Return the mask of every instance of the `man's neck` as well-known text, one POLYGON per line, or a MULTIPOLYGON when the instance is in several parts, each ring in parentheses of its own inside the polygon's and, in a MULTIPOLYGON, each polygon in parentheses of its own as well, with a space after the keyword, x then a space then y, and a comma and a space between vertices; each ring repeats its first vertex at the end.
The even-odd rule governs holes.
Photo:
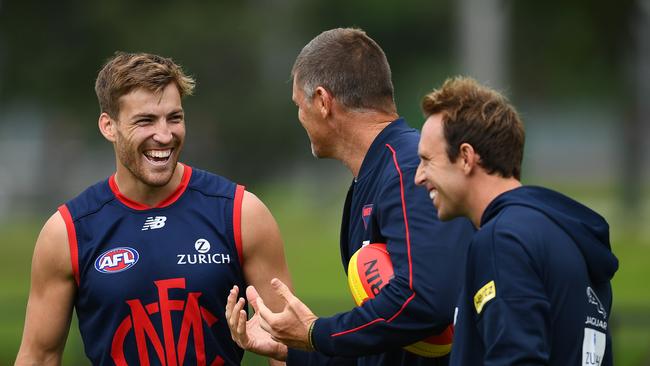
POLYGON ((481 220, 484 213, 489 204, 497 197, 503 193, 519 187, 522 185, 520 181, 514 178, 504 178, 498 175, 490 175, 486 174, 479 180, 475 181, 474 189, 471 189, 471 193, 468 199, 470 203, 469 217, 476 228, 480 228, 481 220))
POLYGON ((150 207, 155 207, 170 196, 180 184, 184 173, 184 166, 178 162, 170 180, 166 185, 158 187, 149 185, 136 178, 129 170, 122 166, 119 166, 115 175, 115 182, 121 194, 131 200, 150 207))
POLYGON ((340 123, 341 129, 339 133, 340 138, 337 142, 337 160, 341 161, 351 172, 355 178, 358 177, 361 166, 371 145, 382 130, 392 122, 398 118, 397 113, 391 114, 370 111, 368 112, 350 112, 346 113, 345 119, 340 123))

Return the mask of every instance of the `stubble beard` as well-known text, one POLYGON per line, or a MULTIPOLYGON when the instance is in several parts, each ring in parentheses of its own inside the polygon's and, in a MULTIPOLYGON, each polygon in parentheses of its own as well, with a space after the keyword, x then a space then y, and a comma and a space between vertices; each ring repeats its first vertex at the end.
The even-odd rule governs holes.
POLYGON ((170 157, 171 161, 163 171, 149 171, 143 166, 148 163, 142 161, 147 158, 139 151, 138 147, 126 140, 122 134, 118 132, 118 137, 116 145, 118 158, 121 164, 139 181, 149 186, 158 188, 167 185, 173 177, 180 153, 183 145, 174 136, 174 151, 170 157))

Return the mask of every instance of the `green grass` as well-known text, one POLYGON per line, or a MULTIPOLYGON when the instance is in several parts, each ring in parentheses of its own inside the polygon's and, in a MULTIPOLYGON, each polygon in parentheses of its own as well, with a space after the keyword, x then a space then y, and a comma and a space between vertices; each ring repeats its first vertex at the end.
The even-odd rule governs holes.
MULTIPOLYGON (((292 274, 295 293, 317 314, 323 316, 350 309, 353 305, 339 256, 339 238, 340 216, 346 187, 344 182, 342 186, 332 188, 331 192, 316 194, 307 187, 289 190, 271 187, 256 193, 269 207, 279 223, 285 243, 287 260, 292 274)), ((650 292, 645 282, 650 280, 650 267, 646 264, 650 256, 650 242, 632 229, 621 229, 620 225, 612 222, 613 248, 620 261, 620 268, 613 281, 614 295, 614 307, 611 319, 616 365, 633 366, 647 363, 650 358, 650 292)), ((20 342, 29 283, 29 271, 34 242, 45 217, 35 220, 0 224, 0 248, 4 248, 5 262, 0 268, 0 325, 0 365, 12 364, 20 342)), ((63 365, 88 365, 82 350, 76 323, 73 322, 64 357, 63 365)), ((265 361, 258 357, 247 354, 243 364, 248 366, 265 365, 265 361)))
POLYGON ((639 238, 631 237, 615 238, 613 249, 619 260, 619 269, 612 282, 614 297, 614 304, 610 321, 614 334, 613 342, 616 365, 647 365, 650 360, 650 294, 647 282, 650 278, 650 268, 647 261, 650 257, 650 243, 644 242, 639 238))
POLYGON ((29 276, 31 264, 31 256, 35 240, 38 234, 39 224, 31 223, 16 223, 1 225, 0 230, 0 248, 3 248, 6 259, 0 269, 0 279, 2 291, 0 291, 0 303, 2 307, 0 314, 0 353, 0 364, 8 364, 12 362, 19 345, 23 327, 26 302, 29 289, 29 276))

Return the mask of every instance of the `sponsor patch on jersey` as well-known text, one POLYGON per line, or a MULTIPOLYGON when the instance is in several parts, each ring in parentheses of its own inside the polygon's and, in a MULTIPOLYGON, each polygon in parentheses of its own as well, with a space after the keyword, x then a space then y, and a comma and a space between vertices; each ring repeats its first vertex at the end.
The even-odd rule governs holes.
POLYGON ((208 240, 207 239, 199 238, 195 243, 195 249, 200 253, 206 253, 210 250, 211 246, 208 240))
POLYGON ((134 266, 137 262, 139 258, 139 254, 135 249, 128 247, 117 247, 109 250, 101 254, 95 261, 94 266, 96 270, 102 273, 115 273, 124 271, 134 266))
POLYGON ((363 206, 362 211, 362 219, 364 224, 364 228, 368 229, 367 228, 369 219, 372 213, 373 208, 373 204, 367 204, 363 206))
POLYGON ((597 311, 603 318, 607 318, 607 313, 599 298, 597 296, 594 290, 589 286, 586 289, 587 299, 589 303, 595 306, 597 311))
POLYGON ((142 231, 159 229, 165 226, 165 221, 166 223, 167 217, 165 216, 150 216, 152 217, 147 217, 144 224, 143 223, 142 231))
POLYGON ((484 285, 480 290, 478 290, 474 296, 474 305, 478 314, 480 314, 485 304, 492 299, 496 297, 496 288, 493 280, 484 285))
POLYGON ((581 365, 586 366, 601 365, 603 360, 606 346, 606 334, 602 332, 589 328, 584 328, 584 334, 582 352, 582 361, 581 365))
POLYGON ((195 241, 194 246, 195 249, 198 253, 177 254, 177 265, 190 265, 213 264, 230 264, 231 262, 229 253, 210 253, 211 245, 207 239, 200 238, 195 241))

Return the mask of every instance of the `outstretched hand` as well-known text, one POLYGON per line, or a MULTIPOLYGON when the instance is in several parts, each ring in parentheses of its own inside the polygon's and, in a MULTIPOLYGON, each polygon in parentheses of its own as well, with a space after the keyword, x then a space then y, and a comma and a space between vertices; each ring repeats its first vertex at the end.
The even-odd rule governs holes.
POLYGON ((245 302, 243 298, 238 298, 239 290, 237 286, 233 286, 227 299, 226 312, 226 318, 231 334, 232 339, 242 348, 255 353, 282 361, 286 360, 288 350, 285 345, 272 339, 271 335, 260 327, 260 318, 256 300, 260 297, 254 287, 249 286, 246 291, 246 295, 255 312, 249 321, 246 311, 244 310, 245 302))
POLYGON ((309 308, 295 296, 283 282, 276 278, 271 281, 272 287, 284 303, 283 311, 276 313, 266 307, 262 298, 258 296, 255 300, 248 298, 252 302, 256 301, 256 317, 259 313, 261 328, 269 333, 273 339, 278 341, 289 347, 307 350, 313 349, 309 339, 309 328, 317 318, 309 308))

